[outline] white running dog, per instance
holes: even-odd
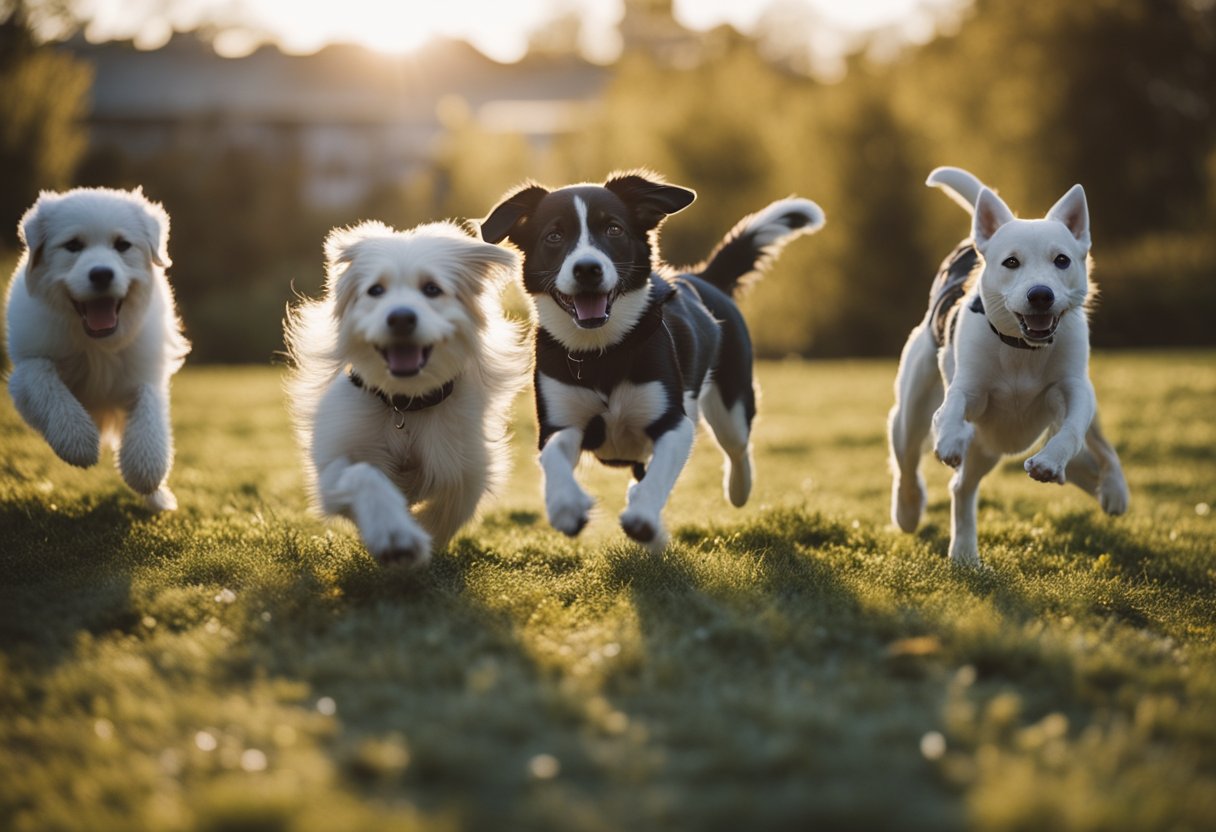
[[[472,516],[485,493],[503,480],[507,469],[507,423],[512,399],[527,382],[528,360],[520,329],[501,315],[496,288],[516,275],[520,263],[514,252],[478,240],[453,223],[432,223],[403,232],[369,221],[351,229],[334,229],[326,240],[327,274],[325,298],[300,304],[288,314],[284,329],[294,367],[287,388],[298,438],[304,450],[313,499],[323,513],[353,520],[369,552],[381,562],[421,566],[429,561],[432,547],[443,547]]]
[[[903,531],[914,531],[925,506],[925,486],[917,468],[931,427],[938,459],[953,468],[950,558],[958,564],[979,565],[976,514],[978,484],[1005,454],[1021,453],[1047,432],[1046,444],[1023,464],[1030,477],[1038,481],[1063,484],[1067,479],[1097,498],[1104,511],[1115,516],[1128,510],[1129,495],[1118,457],[1099,429],[1095,395],[1088,375],[1089,335],[1086,303],[1092,292],[1089,277],[1090,225],[1084,190],[1074,185],[1041,220],[1017,220],[1003,201],[970,173],[956,168],[937,168],[927,179],[973,214],[973,234],[948,257],[934,281],[927,318],[912,331],[903,351],[895,386],[896,402],[890,414],[889,431],[893,476],[892,517]]]
[[[165,484],[174,459],[169,414],[169,381],[189,352],[166,276],[169,218],[161,205],[148,201],[140,190],[78,189],[63,193],[43,192],[21,221],[18,232],[25,247],[8,291],[6,317],[9,354],[13,364],[8,386],[16,408],[28,424],[40,432],[58,456],[72,465],[88,468],[98,462],[102,442],[117,450],[118,466],[125,482],[155,511],[177,508],[176,498]]]

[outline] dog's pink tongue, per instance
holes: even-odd
[[[578,320],[584,320],[606,317],[608,298],[607,294],[582,294],[574,296],[574,303]]]
[[[114,328],[118,324],[117,300],[113,298],[99,298],[83,303],[85,323],[88,329],[94,332],[102,331]]]
[[[406,374],[418,372],[422,368],[424,361],[423,349],[415,345],[394,345],[386,349],[385,353],[389,371],[395,374]]]

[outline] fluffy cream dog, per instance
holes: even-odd
[[[25,248],[8,290],[6,315],[8,351],[13,364],[8,386],[17,410],[63,460],[80,468],[97,464],[102,442],[117,450],[118,466],[125,481],[156,511],[176,508],[176,499],[165,483],[174,458],[169,416],[169,380],[188,352],[166,276],[169,218],[161,206],[146,199],[140,190],[76,189],[63,194],[44,192],[21,220],[18,233]]]
[[[925,505],[925,489],[917,467],[931,426],[938,459],[957,470],[951,482],[952,510],[950,557],[956,564],[977,565],[979,560],[975,515],[979,482],[1005,454],[1024,452],[1046,432],[1046,443],[1023,466],[1036,481],[1063,484],[1067,479],[1095,497],[1109,515],[1126,512],[1129,496],[1118,457],[1099,429],[1095,394],[1088,375],[1089,333],[1086,303],[1092,292],[1089,277],[1090,224],[1084,190],[1076,184],[1039,220],[1017,220],[1003,201],[970,173],[956,168],[937,168],[928,180],[973,214],[972,240],[964,241],[944,263],[931,292],[929,313],[904,346],[896,384],[896,403],[890,414],[889,429],[893,474],[892,516],[901,529],[914,531]]]
[[[433,546],[442,547],[473,516],[481,498],[506,475],[506,440],[511,398],[527,383],[528,363],[519,328],[501,316],[495,284],[516,274],[519,261],[514,253],[475,238],[453,223],[433,223],[402,232],[372,221],[352,228],[333,230],[326,241],[327,275],[325,298],[300,304],[288,314],[284,329],[294,369],[287,384],[290,404],[316,505],[326,514],[351,518],[370,553],[383,563],[426,564]]]

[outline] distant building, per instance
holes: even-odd
[[[315,207],[332,208],[352,205],[386,183],[405,182],[433,157],[447,114],[467,112],[488,130],[521,133],[542,142],[574,127],[583,110],[598,98],[612,71],[571,56],[531,57],[513,65],[499,65],[463,42],[436,42],[408,56],[388,57],[353,46],[331,46],[309,56],[292,56],[268,45],[243,58],[221,58],[196,34],[177,34],[163,48],[143,52],[126,43],[90,44],[81,40],[63,46],[93,65],[95,74],[89,123],[93,147],[115,147],[136,156],[183,148],[252,147],[273,155],[292,154],[303,166],[306,199]]]

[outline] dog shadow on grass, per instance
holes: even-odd
[[[533,572],[573,569],[577,562],[558,556],[539,564],[523,553],[498,551],[461,536],[423,570],[379,566],[350,536],[334,535],[323,551],[286,551],[280,556],[293,563],[294,582],[265,595],[266,623],[252,641],[251,660],[260,674],[306,684],[310,694],[304,705],[323,700],[333,704],[335,731],[322,745],[344,785],[365,799],[409,805],[457,821],[462,828],[562,828],[564,816],[589,810],[600,769],[578,728],[584,718],[583,706],[524,644],[506,598]]]
[[[670,759],[664,774],[696,792],[701,822],[718,828],[797,828],[811,818],[837,828],[881,828],[899,817],[915,816],[929,826],[958,829],[962,824],[962,807],[941,785],[918,751],[919,736],[936,722],[938,702],[927,681],[936,657],[899,663],[888,656],[888,645],[902,634],[927,631],[912,612],[875,604],[842,577],[838,556],[857,550],[859,533],[848,524],[794,510],[778,510],[734,526],[686,526],[675,531],[676,546],[662,557],[623,552],[612,561],[608,582],[627,590],[639,620],[645,658],[639,679],[621,679],[612,700],[623,712],[652,715],[654,733],[664,738]]]
[[[129,632],[138,626],[141,616],[131,598],[132,576],[137,569],[160,558],[172,557],[177,544],[163,539],[156,548],[132,544],[133,529],[149,515],[126,493],[87,497],[72,504],[59,505],[46,498],[13,499],[0,504],[0,575],[0,643],[11,657],[41,665],[57,663],[71,648],[80,633]]]

